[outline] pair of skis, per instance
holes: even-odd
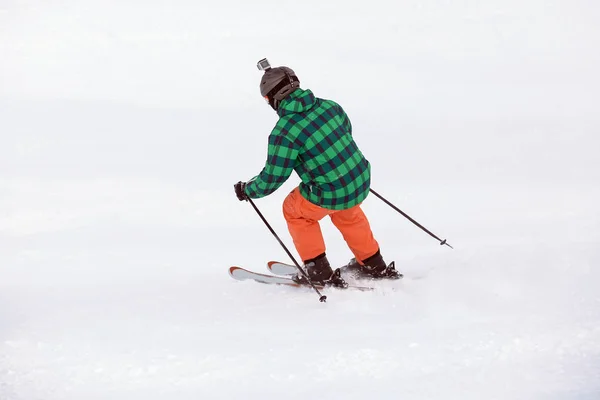
[[[293,265],[275,261],[270,261],[267,265],[268,270],[272,273],[272,275],[255,272],[236,266],[229,267],[229,273],[232,278],[242,281],[247,280],[253,280],[260,283],[283,285],[295,287],[311,287],[307,284],[296,283],[291,277],[299,272],[298,271],[297,267]],[[361,286],[351,284],[345,289],[353,289],[363,291],[371,291],[375,289],[373,287]],[[315,288],[322,289],[325,287],[321,285],[315,285]]]

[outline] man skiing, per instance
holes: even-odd
[[[332,269],[326,257],[326,248],[319,223],[327,215],[341,233],[355,257],[349,265],[364,275],[374,278],[397,278],[398,274],[392,264],[386,265],[370,227],[369,221],[360,206],[369,193],[370,185],[370,165],[353,140],[351,123],[341,106],[332,101],[315,97],[311,90],[301,90],[299,80],[293,70],[287,67],[272,68],[265,58],[259,62],[259,69],[265,70],[259,86],[261,94],[280,117],[269,137],[267,161],[259,175],[246,182],[240,181],[233,186],[239,201],[264,197],[275,192],[295,170],[302,182],[284,199],[283,212],[293,242],[304,264],[305,271],[313,283],[339,286],[346,283]],[[295,279],[301,282],[305,279],[299,274]]]

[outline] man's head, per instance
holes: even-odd
[[[275,111],[277,111],[280,103],[290,94],[296,89],[299,88],[300,82],[293,70],[287,67],[281,67],[271,68],[267,60],[264,59],[258,62],[258,68],[265,71],[260,83],[260,90],[261,94],[267,101]]]

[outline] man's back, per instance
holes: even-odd
[[[248,183],[247,192],[253,197],[266,196],[278,188],[289,176],[292,170],[296,171],[301,178],[300,191],[303,197],[312,203],[328,209],[337,210],[347,209],[361,203],[368,196],[370,184],[370,165],[357,146],[352,137],[352,129],[349,119],[341,107],[333,101],[316,98],[310,90],[297,89],[282,102],[278,110],[280,118],[270,136],[267,162],[261,174]]]

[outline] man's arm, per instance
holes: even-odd
[[[289,177],[294,169],[298,155],[299,149],[289,140],[280,134],[280,131],[276,129],[269,137],[268,152],[266,163],[263,169],[259,175],[248,181],[245,190],[246,194],[251,198],[259,198],[264,197],[272,193],[280,187]]]

